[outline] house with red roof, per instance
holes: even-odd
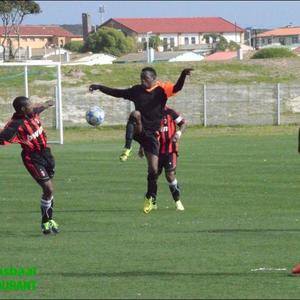
[[[205,35],[213,33],[214,34],[220,34],[226,38],[228,42],[233,41],[240,44],[244,43],[244,29],[220,17],[192,17],[188,18],[112,18],[102,24],[101,27],[110,27],[121,30],[127,35],[132,36],[137,38],[138,42],[144,43],[150,35],[158,35],[163,43],[165,49],[176,48],[183,46],[207,44],[205,43],[212,42],[205,39]]]
[[[30,47],[33,49],[38,49],[46,47],[54,47],[63,46],[67,43],[71,41],[79,40],[83,40],[82,36],[76,35],[70,32],[59,26],[55,25],[51,26],[47,25],[43,26],[44,25],[21,25],[19,30],[20,38],[20,48]],[[16,33],[11,33],[10,36],[13,48],[17,49],[18,45],[18,37]],[[0,44],[3,40],[4,36],[4,27],[0,25]],[[8,43],[8,41],[5,42]]]
[[[300,42],[300,27],[295,27],[287,26],[289,27],[279,28],[275,29],[258,34],[256,38],[256,44],[260,47],[262,47],[270,45],[288,45],[299,44]]]

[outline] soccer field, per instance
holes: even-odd
[[[300,157],[297,151],[298,126],[283,126],[279,127],[210,128],[189,128],[181,141],[177,175],[182,191],[182,201],[185,207],[185,212],[176,212],[164,177],[159,178],[158,210],[146,215],[142,212],[144,194],[146,186],[146,162],[137,157],[137,144],[131,158],[125,163],[119,163],[118,157],[122,149],[124,130],[110,129],[97,130],[93,129],[67,130],[65,146],[51,145],[57,162],[55,181],[55,219],[62,229],[59,235],[43,236],[40,231],[40,190],[28,174],[21,162],[19,145],[0,148],[1,167],[0,172],[0,261],[1,267],[35,267],[37,271],[35,278],[37,285],[34,291],[14,291],[0,292],[0,298],[16,299],[53,298],[74,299],[78,298],[157,299],[171,298],[230,299],[298,299],[300,294],[300,277],[290,275],[291,268],[300,261]]]

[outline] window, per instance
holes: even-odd
[[[295,43],[299,43],[299,41],[298,36],[294,36],[293,35],[292,40],[293,45]]]
[[[174,48],[175,44],[175,39],[174,38],[170,38],[170,47],[173,48]]]
[[[190,38],[186,37],[184,39],[184,44],[187,45],[189,44],[189,39]]]
[[[168,38],[163,38],[163,44],[164,50],[167,50],[168,48]]]
[[[191,39],[191,44],[196,44],[196,39],[197,38],[193,37]]]
[[[279,42],[281,45],[285,45],[286,43],[284,38],[279,38]]]
[[[268,44],[272,44],[272,38],[268,38]]]

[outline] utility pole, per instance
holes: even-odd
[[[152,31],[150,31],[146,33],[146,40],[147,56],[147,63],[150,63],[151,60],[150,57],[149,40],[149,35],[152,34]]]
[[[100,27],[102,25],[103,21],[103,16],[105,12],[104,5],[102,5],[99,7],[100,19]]]
[[[235,21],[235,42],[237,42],[237,26]]]

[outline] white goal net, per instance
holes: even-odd
[[[2,128],[10,119],[14,111],[12,104],[15,97],[20,96],[28,96],[33,103],[51,100],[55,100],[55,106],[43,111],[40,116],[44,127],[47,133],[49,143],[56,143],[63,144],[63,130],[62,107],[61,67],[60,62],[37,62],[27,61],[29,62],[16,63],[12,62],[4,63],[0,63],[0,128]]]

